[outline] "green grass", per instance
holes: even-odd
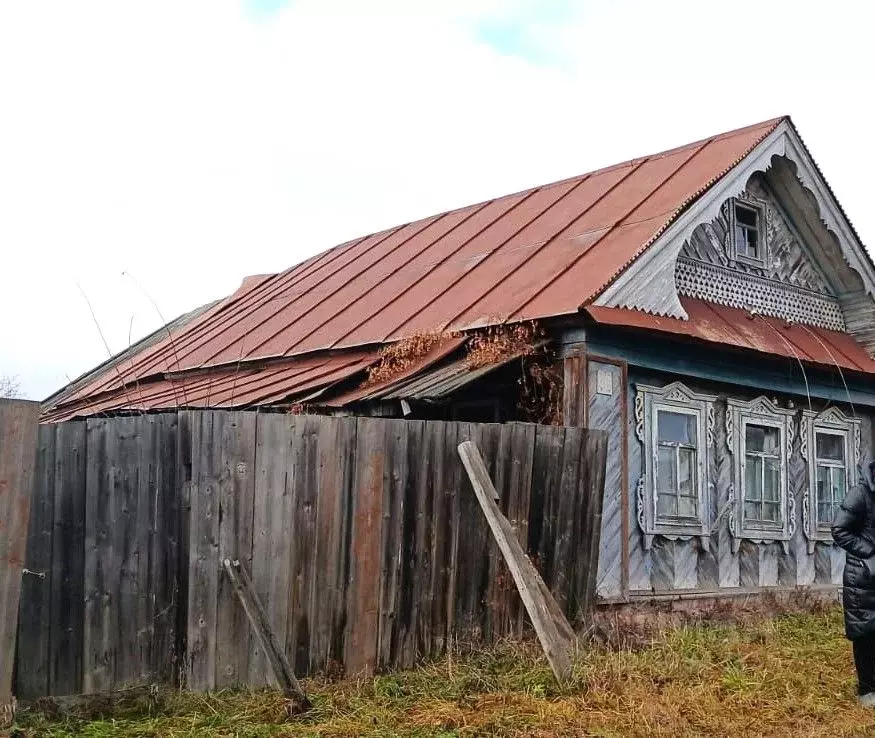
[[[283,697],[271,692],[222,692],[206,695],[172,692],[160,694],[156,704],[136,703],[118,708],[112,717],[82,714],[53,719],[37,709],[20,712],[17,726],[23,736],[112,738],[320,736],[673,736],[783,736],[875,736],[875,712],[857,707],[849,644],[844,640],[840,612],[785,616],[744,626],[703,625],[666,631],[635,651],[594,647],[579,654],[571,682],[560,689],[534,645],[506,645],[489,651],[444,659],[410,672],[377,677],[368,681],[306,684],[315,708],[305,716],[287,717]]]

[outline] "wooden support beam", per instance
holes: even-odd
[[[249,574],[239,561],[225,558],[223,564],[234,590],[242,604],[253,630],[272,669],[275,683],[294,704],[296,713],[310,709],[311,704],[300,685],[284,652],[270,627],[266,613],[255,591]]]
[[[465,441],[458,446],[458,451],[470,479],[472,486],[495,539],[508,566],[553,672],[560,683],[567,681],[572,671],[571,653],[574,641],[573,630],[517,539],[510,523],[497,506],[498,494],[491,480],[478,448],[472,441]]]

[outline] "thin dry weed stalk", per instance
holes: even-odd
[[[522,374],[518,381],[519,387],[518,411],[522,420],[539,424],[559,426],[563,423],[562,411],[564,387],[564,374],[552,350],[544,346],[531,356],[523,359]]]
[[[21,394],[21,387],[20,382],[17,376],[0,376],[0,398],[15,399],[19,398]]]

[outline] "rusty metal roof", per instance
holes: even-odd
[[[837,365],[845,370],[875,374],[875,362],[861,345],[846,334],[819,328],[797,324],[789,324],[781,319],[752,314],[746,311],[689,298],[680,299],[689,316],[688,320],[656,316],[636,310],[590,306],[585,311],[599,324],[639,329],[668,335],[673,334],[696,340],[796,359],[808,363],[832,368]]]
[[[167,372],[385,342],[431,330],[461,330],[492,323],[570,314],[594,297],[660,233],[678,213],[741,160],[782,121],[776,119],[566,180],[420,220],[342,244],[284,272],[245,284],[237,293],[169,339],[143,352],[129,366],[127,376],[143,378]],[[109,373],[85,390],[88,395],[118,387],[120,378]]]
[[[297,358],[261,366],[252,363],[203,372],[171,374],[148,381],[130,383],[99,396],[81,398],[44,409],[42,422],[57,422],[83,416],[122,411],[152,411],[182,408],[204,408],[208,407],[241,408],[292,402],[300,395],[329,387],[362,372],[377,359],[377,350],[359,350]]]
[[[462,331],[491,324],[574,314],[590,303],[670,225],[676,217],[737,164],[786,119],[779,118],[565,180],[416,221],[344,243],[278,274],[247,278],[235,293],[168,335],[79,384],[46,410],[51,415],[97,412],[171,402],[184,386],[187,400],[219,406],[276,402],[297,394],[321,392],[325,386],[297,376],[298,367],[337,362],[349,350],[359,372],[368,362],[353,350],[365,349],[372,362],[380,345],[407,336],[434,331]],[[778,321],[755,321],[740,329],[704,309],[668,332],[689,333],[694,323],[704,339],[776,353],[787,351],[767,326]],[[828,344],[857,366],[873,364],[850,338],[832,335]],[[666,326],[672,321],[639,313],[631,317],[589,308],[596,318]],[[826,355],[794,328],[792,346],[821,362]],[[240,395],[241,376],[252,392]]]

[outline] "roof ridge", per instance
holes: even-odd
[[[502,199],[526,195],[536,190],[541,190],[583,179],[670,155],[686,149],[702,145],[710,141],[734,137],[762,127],[774,127],[785,120],[792,122],[789,115],[780,116],[701,138],[697,140],[649,154],[640,155],[623,161],[549,182],[531,186],[436,213],[406,221],[397,225],[381,229],[349,239],[316,253],[280,272],[276,276],[283,275],[309,260],[348,246],[353,243],[385,233],[391,230],[403,228],[431,218],[438,218],[454,212],[468,208],[482,207]]]

